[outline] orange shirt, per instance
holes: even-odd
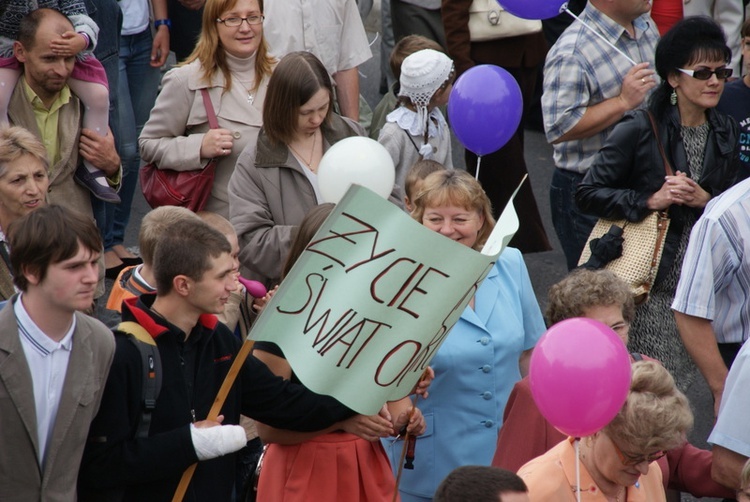
[[[518,475],[524,480],[529,490],[529,496],[530,502],[576,502],[576,459],[573,438],[568,438],[560,443],[543,455],[534,459],[527,463],[518,471]],[[627,488],[626,502],[667,502],[663,486],[661,470],[656,462],[651,462],[647,475],[642,475],[636,484]],[[607,499],[595,483],[583,463],[580,463],[581,497],[581,502],[607,502]]]

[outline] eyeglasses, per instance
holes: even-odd
[[[264,15],[253,15],[255,16],[244,17],[246,18],[236,17],[231,17],[223,19],[219,18],[216,19],[216,22],[221,23],[228,27],[240,27],[244,20],[249,25],[257,25],[263,23],[264,19]]]
[[[700,80],[709,80],[712,75],[716,75],[717,79],[721,80],[725,80],[731,76],[733,72],[733,68],[717,68],[716,70],[704,69],[694,70],[690,70],[679,68],[677,70],[694,78]]]
[[[644,462],[649,463],[653,462],[662,458],[666,455],[666,451],[661,451],[647,455],[638,455],[636,456],[624,453],[613,439],[611,437],[610,440],[614,446],[620,460],[624,466],[634,466]]]

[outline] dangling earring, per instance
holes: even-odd
[[[677,104],[677,96],[676,91],[673,87],[671,94],[670,95],[670,103],[673,107],[674,106]]]

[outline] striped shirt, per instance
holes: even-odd
[[[71,316],[71,327],[60,342],[55,342],[44,333],[33,321],[24,307],[22,301],[22,293],[13,305],[18,325],[20,341],[31,373],[37,423],[38,455],[40,462],[40,467],[43,468],[47,445],[54,427],[62,393],[73,342],[73,333],[76,325],[75,317]]]
[[[685,314],[711,320],[718,343],[740,343],[746,340],[750,331],[750,240],[746,238],[750,233],[750,178],[736,185],[708,203],[704,213],[693,228],[683,263],[681,276],[671,309]]]
[[[630,62],[600,39],[580,22],[575,22],[563,33],[547,55],[544,71],[544,92],[542,98],[542,108],[547,139],[551,143],[557,140],[574,127],[583,116],[588,107],[619,95],[624,77],[632,66]],[[636,62],[648,62],[654,69],[654,54],[659,35],[654,23],[647,13],[633,21],[635,37],[631,36],[625,28],[588,3],[579,17]],[[588,138],[563,142],[553,145],[555,165],[559,168],[582,173],[586,172],[613,126]]]

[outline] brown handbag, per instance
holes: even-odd
[[[624,219],[616,220],[600,218],[591,233],[579,261],[579,266],[589,261],[591,255],[590,244],[592,240],[602,237],[614,225],[622,229],[622,255],[606,264],[603,268],[614,273],[629,285],[635,301],[639,305],[647,300],[658,270],[664,248],[666,235],[670,222],[669,216],[666,211],[654,211],[640,222],[632,222]],[[673,171],[667,159],[659,137],[657,126],[651,112],[647,111],[663,162],[666,175],[673,176]]]
[[[143,194],[151,209],[166,205],[181,206],[196,212],[204,208],[211,193],[214,181],[217,158],[212,158],[205,167],[196,170],[180,171],[169,169],[159,169],[155,162],[144,165],[140,171],[140,181]],[[215,112],[207,90],[201,88],[201,93],[208,118],[208,122],[211,129],[219,128]]]

